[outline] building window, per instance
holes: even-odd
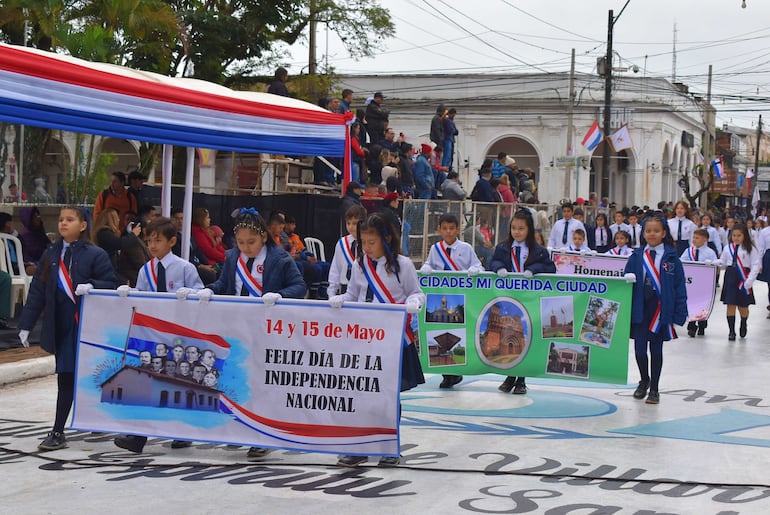
[[[174,394],[174,404],[179,404],[181,399],[181,392],[179,391],[175,391]]]
[[[162,390],[160,393],[160,407],[167,407],[168,405],[169,392],[166,390]]]
[[[117,394],[118,401],[121,401],[122,399],[123,391],[122,387],[119,387],[118,390],[118,396]]]

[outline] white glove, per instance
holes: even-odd
[[[555,249],[549,246],[547,248],[547,252],[548,251],[550,255]]]
[[[193,291],[192,289],[187,287],[181,287],[176,290],[176,296],[178,300],[186,300],[187,296],[194,292]]]
[[[117,286],[117,291],[120,297],[126,297],[128,296],[131,289],[129,285],[124,285]]]
[[[421,304],[413,300],[412,300],[405,302],[405,305],[407,312],[412,314],[419,313],[421,309]]]
[[[468,270],[468,275],[470,276],[474,276],[479,274],[483,272],[485,270],[481,267],[477,266],[470,266]]]
[[[627,273],[624,275],[624,279],[625,279],[627,283],[635,283],[636,281],[636,275],[633,273]]]
[[[213,293],[212,289],[207,288],[203,288],[203,289],[197,291],[197,295],[201,303],[207,303],[211,300]]]
[[[274,304],[283,297],[279,293],[269,292],[264,294],[261,296],[263,302],[266,306],[270,306],[274,305]]]
[[[343,295],[336,295],[332,296],[328,299],[329,305],[333,308],[340,308],[342,307],[345,300],[345,296]]]
[[[526,278],[531,278],[533,275],[532,271],[530,270],[524,270],[523,275]]]
[[[19,333],[19,338],[21,343],[23,347],[28,348],[29,346],[29,337],[30,331],[26,330],[20,330]]]
[[[427,274],[433,271],[431,267],[428,263],[424,263],[420,268],[419,271],[420,273]]]
[[[93,285],[89,283],[80,283],[82,284],[78,284],[75,291],[75,295],[80,296],[85,295],[89,295],[90,291],[94,289]]]
[[[497,275],[500,277],[505,277],[508,275],[508,271],[504,268],[501,268],[497,270]]]
[[[752,287],[754,283],[754,280],[750,279],[746,281],[745,280],[744,287],[748,290],[750,290]]]

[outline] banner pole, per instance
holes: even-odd
[[[121,365],[121,369],[125,366],[127,351],[128,344],[130,337],[131,328],[133,325],[134,318],[136,310],[136,306],[132,306],[131,317],[127,334],[124,345],[124,350]]]

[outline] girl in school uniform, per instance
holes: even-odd
[[[210,293],[203,289],[198,296],[210,298],[211,293],[252,297],[260,297],[265,305],[272,305],[282,298],[304,298],[306,291],[306,285],[292,257],[284,250],[278,246],[268,234],[267,223],[254,208],[241,208],[237,215],[234,233],[237,246],[227,251],[221,275],[217,281],[206,286]],[[253,458],[264,457],[273,450],[267,448],[251,447],[246,456]]]
[[[703,214],[700,219],[700,228],[705,229],[708,233],[708,241],[707,243],[708,247],[712,249],[717,256],[720,255],[722,248],[722,244],[719,232],[712,224],[712,217],[708,214]]]
[[[496,246],[493,258],[490,263],[489,270],[496,271],[499,276],[504,277],[510,272],[521,273],[528,277],[540,273],[556,273],[556,268],[547,249],[535,243],[535,236],[534,223],[529,210],[519,210],[514,215],[511,221],[508,239]],[[527,390],[524,377],[518,376],[508,376],[498,389],[505,393],[526,394]]]
[[[644,225],[644,236],[646,245],[633,251],[626,264],[625,273],[635,275],[636,281],[633,288],[632,297],[631,335],[635,342],[635,355],[641,378],[633,396],[636,400],[646,398],[646,404],[659,404],[659,381],[662,368],[663,357],[662,352],[663,342],[677,337],[673,325],[683,325],[688,315],[687,304],[686,281],[679,256],[667,231],[668,225],[662,217],[656,216],[648,219]],[[650,358],[648,362],[648,346]]]
[[[404,303],[409,313],[418,313],[425,302],[425,296],[420,289],[416,271],[410,259],[400,254],[400,237],[395,228],[380,214],[376,212],[358,225],[357,240],[362,251],[358,258],[345,293],[330,298],[329,302],[332,307],[341,307],[345,301],[372,302],[399,304]],[[425,382],[409,323],[407,323],[402,359],[401,382],[400,391],[407,391]],[[368,461],[368,456],[340,456],[337,466],[354,467]],[[401,461],[399,456],[384,456],[379,461],[379,467],[395,467]]]
[[[598,253],[605,253],[611,248],[611,232],[607,225],[607,217],[603,212],[596,215],[596,227],[593,229],[594,233],[594,243],[595,241],[594,250]]]
[[[604,253],[607,255],[622,256],[629,256],[634,250],[628,246],[630,237],[626,231],[620,230],[615,234],[614,240],[615,246]]]
[[[690,220],[689,206],[686,201],[680,200],[675,204],[674,209],[675,216],[668,221],[669,232],[674,240],[675,247],[677,252],[677,256],[681,255],[686,250],[690,243],[693,231],[697,229],[697,225]]]
[[[741,223],[736,223],[731,233],[731,242],[723,249],[719,262],[722,267],[726,267],[721,297],[722,302],[727,305],[727,318],[729,333],[728,340],[733,342],[736,338],[735,329],[735,313],[737,309],[741,317],[739,332],[740,337],[744,338],[747,334],[747,321],[749,313],[748,306],[755,303],[752,287],[758,275],[761,264],[760,253],[753,244],[747,226]]]
[[[55,356],[58,389],[55,420],[52,430],[37,447],[44,452],[68,447],[63,430],[74,399],[75,373],[75,361],[78,338],[80,300],[78,296],[86,294],[93,288],[115,289],[117,279],[110,259],[106,252],[88,241],[85,211],[79,207],[69,206],[61,209],[58,224],[59,240],[45,251],[39,263],[19,323],[21,343],[28,348],[29,333],[42,313],[43,321],[40,341],[43,349]]]
[[[329,285],[328,290],[330,296],[344,293],[346,289],[352,273],[353,266],[358,256],[358,245],[356,241],[357,225],[367,217],[367,211],[360,205],[353,205],[344,213],[345,223],[348,234],[339,239],[335,249],[328,276]]]

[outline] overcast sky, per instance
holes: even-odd
[[[617,17],[627,0],[388,0],[380,3],[390,11],[397,32],[374,57],[356,61],[350,58],[337,38],[331,32],[328,38],[328,63],[340,74],[437,73],[509,73],[570,71],[570,49],[576,49],[576,71],[596,74],[596,58],[606,52],[608,12],[611,8]],[[731,122],[744,127],[754,127],[759,114],[763,114],[764,127],[770,125],[770,0],[746,0],[747,8],[741,8],[741,0],[631,0],[614,27],[614,48],[620,57],[615,56],[614,67],[639,67],[639,75],[673,78],[674,25],[676,24],[676,79],[690,86],[691,92],[706,94],[709,63],[713,65],[712,102],[719,111],[719,122]],[[307,46],[304,42],[291,48],[290,73],[298,73],[307,63]],[[317,54],[322,67],[326,59],[327,35],[323,25],[319,25]]]

